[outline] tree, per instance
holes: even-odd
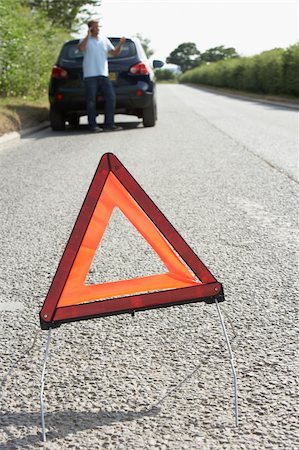
[[[87,4],[87,0],[23,0],[23,4],[30,7],[32,11],[44,11],[53,24],[53,25],[62,27],[70,31],[75,26],[78,21],[77,17],[80,12],[85,14],[89,12],[92,7],[100,6],[102,0],[88,0],[88,6]]]
[[[166,60],[167,63],[171,63],[180,66],[182,72],[185,72],[199,65],[200,58],[201,55],[199,50],[197,49],[196,44],[191,42],[181,44],[175,49],[169,55]]]
[[[238,53],[236,52],[235,48],[231,47],[230,48],[226,48],[223,46],[216,46],[218,47],[211,48],[207,50],[203,53],[201,55],[201,60],[205,62],[215,62],[220,60],[239,57]]]
[[[154,50],[151,48],[150,47],[150,40],[147,38],[143,37],[141,33],[137,33],[136,36],[140,41],[143,48],[145,52],[147,57],[149,58],[154,54]]]

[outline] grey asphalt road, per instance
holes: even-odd
[[[159,119],[156,127],[146,129],[133,117],[117,117],[125,128],[117,133],[89,134],[84,123],[78,130],[68,129],[62,133],[54,133],[48,129],[0,148],[1,217],[0,332],[0,374],[1,380],[0,449],[42,448],[39,412],[39,385],[47,332],[38,331],[38,314],[100,158],[104,152],[114,152],[225,288],[226,301],[221,306],[227,325],[238,370],[240,413],[240,426],[234,427],[233,393],[229,360],[215,306],[199,303],[139,313],[133,318],[127,315],[67,324],[54,330],[46,376],[46,424],[49,449],[223,449],[297,449],[298,424],[295,414],[297,401],[295,361],[298,276],[297,265],[297,206],[298,186],[296,180],[298,125],[297,112],[288,108],[231,98],[179,85],[160,85],[158,95]],[[98,282],[158,272],[163,269],[158,258],[119,211],[115,211],[92,267],[88,282]]]

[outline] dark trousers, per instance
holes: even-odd
[[[96,98],[99,92],[104,97],[105,105],[105,121],[104,123],[106,127],[110,127],[114,125],[115,98],[115,93],[111,82],[108,77],[100,76],[93,77],[88,77],[84,79],[85,86],[86,90],[86,102],[88,118],[88,122],[90,127],[96,127]]]

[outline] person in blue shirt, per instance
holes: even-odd
[[[99,89],[102,93],[105,101],[105,112],[104,131],[114,131],[120,129],[114,123],[115,99],[115,93],[111,82],[109,78],[108,67],[108,55],[116,56],[120,53],[122,45],[127,40],[123,36],[115,48],[107,37],[99,37],[99,23],[95,20],[88,22],[88,32],[86,37],[79,42],[79,50],[83,52],[83,74],[86,91],[86,101],[89,127],[91,131],[96,132],[102,131],[96,122],[96,97]]]

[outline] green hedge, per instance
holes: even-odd
[[[62,30],[52,27],[48,19],[40,12],[32,13],[30,9],[23,6],[21,1],[14,0],[6,0],[0,4],[0,95],[5,97],[8,96],[26,96],[36,98],[40,97],[46,93],[50,75],[51,68],[57,58],[59,50],[62,44],[70,36]]]
[[[174,72],[168,69],[157,69],[156,71],[155,69],[155,74],[157,81],[172,81],[176,79],[176,76]]]
[[[251,57],[234,58],[203,65],[184,73],[179,80],[182,83],[187,83],[202,84],[236,89],[244,91],[267,94],[299,96],[299,44],[296,44],[285,50],[277,48]]]

